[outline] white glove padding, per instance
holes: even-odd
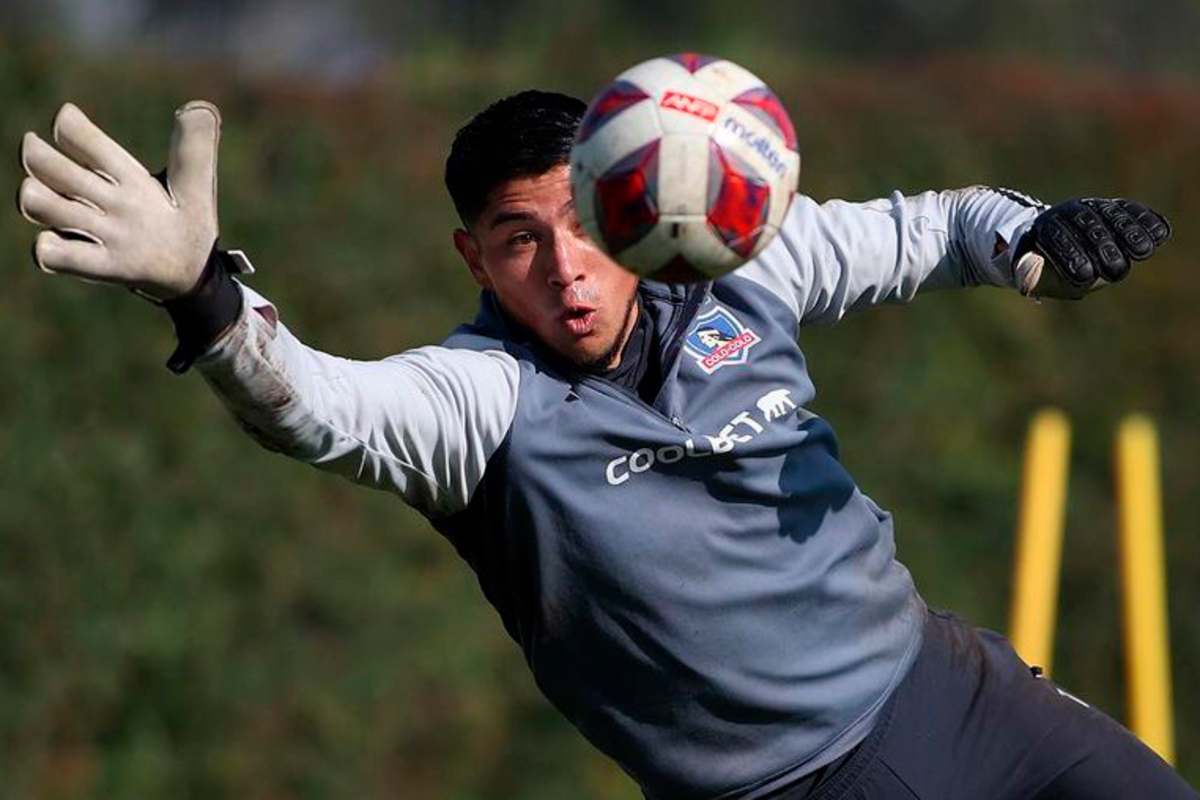
[[[176,111],[165,186],[71,103],[64,104],[55,117],[52,134],[58,150],[30,131],[22,138],[20,159],[27,176],[19,187],[18,204],[21,214],[32,223],[50,228],[36,235],[33,258],[41,269],[50,273],[65,273],[89,280],[126,286],[158,300],[168,300],[188,292],[197,284],[218,235],[216,196],[220,115],[215,105],[193,100]]]

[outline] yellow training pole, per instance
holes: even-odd
[[[1142,415],[1131,415],[1120,426],[1117,438],[1116,478],[1118,499],[1118,521],[1123,591],[1123,613],[1128,704],[1130,729],[1169,763],[1174,761],[1174,755],[1165,571],[1160,490],[1158,439],[1153,423]]]
[[[1040,666],[1049,674],[1052,658],[1068,476],[1068,456],[1070,444],[1070,426],[1064,414],[1055,410],[1044,410],[1036,414],[1030,425],[1026,446],[1019,510],[1012,613],[1010,623],[1011,640],[1018,653],[1028,664]]]

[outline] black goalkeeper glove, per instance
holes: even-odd
[[[1170,236],[1170,225],[1164,217],[1140,204],[1122,199],[1087,199],[1066,200],[1042,212],[1019,242],[1013,258],[1015,283],[1022,294],[1044,297],[1076,299],[1101,286],[1122,280],[1129,272],[1132,262],[1146,260]],[[1043,268],[1047,260],[1051,268]]]

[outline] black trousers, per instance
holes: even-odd
[[[922,649],[910,672],[886,706],[875,729],[850,755],[776,796],[773,800],[1120,800],[1200,800],[1200,795],[1186,784],[1171,767],[1118,723],[1063,691],[1047,678],[1036,677],[1001,635],[973,627],[945,612],[929,611]]]

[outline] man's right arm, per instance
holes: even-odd
[[[380,361],[358,361],[332,356],[305,346],[279,321],[275,307],[244,285],[242,310],[233,324],[194,364],[244,428],[263,446],[364,484],[397,493],[418,510],[430,516],[444,516],[465,508],[489,461],[504,439],[514,417],[518,388],[518,362],[502,350],[481,352],[424,346]]]
[[[177,111],[167,170],[156,177],[72,104],[63,105],[53,123],[53,146],[31,131],[22,138],[20,157],[26,175],[18,193],[18,210],[41,229],[34,242],[34,259],[42,270],[130,288],[166,309],[174,320],[181,344],[167,365],[178,373],[195,363],[243,425],[266,446],[371,486],[395,491],[418,510],[435,517],[463,509],[481,478],[487,461],[503,441],[514,414],[518,382],[517,362],[505,353],[421,348],[379,362],[358,362],[326,355],[304,346],[280,324],[274,307],[229,276],[247,270],[249,264],[217,248],[217,159],[221,120],[214,105],[195,100]]]

